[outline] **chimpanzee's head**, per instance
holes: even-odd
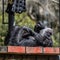
[[[50,37],[53,33],[53,29],[49,28],[46,28],[40,31],[40,32],[42,36],[46,36]]]

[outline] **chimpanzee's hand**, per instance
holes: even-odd
[[[41,30],[45,28],[44,24],[40,21],[35,25],[34,30],[35,32],[39,33],[40,31]]]
[[[53,46],[53,42],[51,37],[50,36],[48,40],[47,37],[43,42],[43,46],[46,47],[52,47]]]

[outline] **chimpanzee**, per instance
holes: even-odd
[[[21,27],[21,28],[18,27],[17,29],[16,29],[16,26],[15,29],[12,31],[12,34],[15,31],[15,33],[13,35],[11,35],[11,37],[9,41],[9,44],[8,45],[14,45],[14,46],[31,46],[32,47],[32,46],[34,47],[34,46],[52,47],[53,46],[53,42],[50,36],[52,35],[52,29],[51,28],[42,28],[41,26],[42,26],[42,24],[40,25],[41,28],[43,29],[40,30],[39,33],[38,33],[29,28],[24,26],[24,27]],[[38,23],[39,24],[39,23]],[[16,29],[16,30],[15,30]]]

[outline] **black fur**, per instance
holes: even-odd
[[[41,22],[39,22],[35,25],[34,31],[31,29],[29,28],[24,26],[23,27],[15,26],[11,32],[11,37],[9,37],[8,41],[5,40],[5,42],[7,45],[12,45],[12,46],[30,46],[30,47],[35,47],[35,46],[52,47],[53,46],[53,42],[51,36],[52,35],[52,29],[51,28],[45,28],[45,26]],[[9,42],[7,43],[7,42]]]
[[[43,46],[43,47],[50,47],[53,46],[53,42],[52,42],[52,39],[50,38],[50,36],[47,35],[46,36],[44,35],[43,37],[40,33],[39,34],[31,30],[33,30],[27,27],[23,27],[19,29],[18,27],[16,30],[14,30],[16,32],[11,36],[11,38],[9,39],[9,44],[8,45],[13,45],[13,46]],[[12,32],[13,33],[13,31]],[[46,37],[47,36],[47,37]],[[48,38],[47,37],[48,37]]]
[[[38,21],[34,28],[34,31],[38,33],[41,32],[39,31],[45,28],[44,24],[40,21]]]

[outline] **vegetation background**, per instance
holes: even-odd
[[[26,7],[27,7],[27,11],[26,12],[24,12],[22,14],[15,13],[15,24],[20,26],[27,26],[33,29],[34,28],[34,26],[38,20],[36,16],[39,15],[41,19],[38,19],[44,22],[48,26],[52,28],[54,32],[52,37],[54,44],[55,47],[58,47],[59,46],[59,34],[60,34],[60,25],[59,25],[59,0],[38,0],[36,1],[36,0],[26,0],[26,4],[27,6]],[[2,17],[2,0],[0,0],[0,45],[4,45],[4,40],[8,30],[8,24],[2,24],[2,19],[3,17]],[[8,14],[6,12],[4,13],[4,20],[5,22],[8,22]],[[7,2],[8,0],[4,0],[4,12],[6,10],[7,4],[8,2]],[[31,10],[31,8],[33,9]],[[39,13],[37,13],[39,11]],[[42,4],[40,5],[40,4]],[[35,7],[33,8],[33,7]],[[38,8],[38,7],[40,7]],[[35,10],[33,11],[33,10]],[[32,11],[30,12],[30,11]],[[35,12],[34,12],[35,11]]]

